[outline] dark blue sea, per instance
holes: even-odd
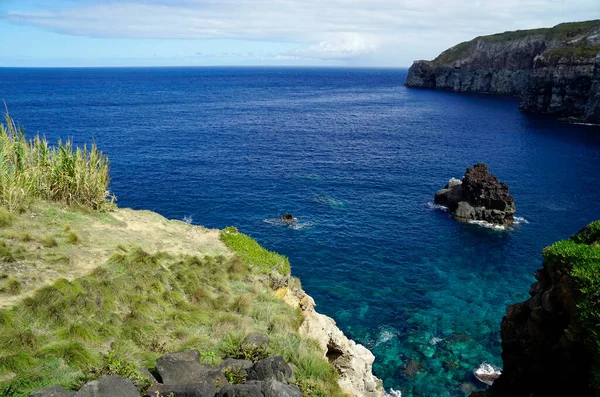
[[[400,390],[403,396],[462,396],[479,387],[471,372],[484,361],[501,366],[499,331],[506,305],[526,299],[535,269],[541,265],[541,248],[573,233],[592,220],[600,218],[600,128],[564,124],[547,117],[519,114],[517,99],[404,88],[405,69],[151,68],[147,69],[0,69],[0,98],[5,100],[11,113],[31,135],[38,132],[53,141],[70,137],[78,144],[94,140],[111,159],[112,188],[120,206],[154,210],[172,219],[192,218],[194,223],[217,228],[234,225],[267,247],[288,256],[306,291],[316,299],[318,310],[334,318],[347,335],[370,348],[376,356],[375,374],[383,379],[387,390]],[[491,230],[475,225],[458,223],[430,204],[436,191],[476,162],[486,162],[491,172],[510,186],[522,222],[511,231]],[[276,219],[287,211],[298,219],[293,227],[282,226]]]

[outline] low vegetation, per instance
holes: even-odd
[[[93,143],[90,148],[74,148],[70,141],[59,142],[57,147],[50,146],[47,140],[38,136],[31,140],[26,139],[23,129],[19,128],[7,113],[5,117],[5,124],[0,122],[0,203],[5,209],[12,211],[23,211],[34,201],[39,199],[60,202],[69,205],[98,210],[110,208],[113,201],[108,190],[109,180],[109,159],[100,152]],[[0,213],[0,227],[4,216]]]
[[[509,42],[522,39],[529,36],[542,36],[548,41],[554,41],[559,43],[544,54],[552,61],[556,61],[562,57],[577,58],[590,58],[595,56],[600,50],[597,45],[588,45],[587,42],[575,43],[570,43],[569,41],[595,27],[600,27],[600,20],[584,21],[584,22],[564,23],[557,25],[552,28],[545,28],[525,30],[509,31],[501,33],[477,37],[469,41],[461,43],[442,52],[433,62],[437,65],[445,65],[464,58],[468,56],[471,51],[475,50],[476,44],[481,41],[489,43],[496,43]]]
[[[325,395],[339,395],[335,371],[322,357],[317,345],[300,337],[297,331],[303,315],[275,297],[263,277],[252,273],[249,265],[237,257],[172,255],[161,252],[151,254],[139,248],[120,253],[115,253],[107,263],[87,276],[72,281],[61,279],[42,289],[12,308],[0,311],[0,320],[3,330],[0,340],[0,375],[14,374],[0,389],[0,394],[8,396],[25,396],[35,389],[54,383],[75,390],[84,381],[102,372],[92,368],[103,367],[103,357],[108,354],[113,366],[117,361],[121,367],[150,368],[163,353],[187,348],[200,349],[204,358],[214,363],[225,357],[260,358],[261,354],[280,354],[295,366],[298,382]],[[244,351],[242,343],[244,337],[251,332],[267,333],[271,339],[264,352]]]
[[[600,366],[596,363],[600,363],[600,330],[598,326],[600,322],[600,221],[595,221],[589,225],[570,239],[557,242],[544,251],[545,266],[558,266],[567,270],[573,279],[578,292],[576,296],[576,320],[573,330],[582,336],[591,350],[595,355],[595,364],[592,370],[595,390],[600,390]]]
[[[269,251],[262,247],[252,238],[239,232],[236,227],[228,227],[221,231],[221,239],[225,244],[229,248],[233,251],[251,267],[263,273],[268,273],[275,269],[281,274],[289,274],[291,270],[289,260],[285,257],[276,253]]]
[[[281,355],[294,366],[298,387],[309,397],[344,396],[337,383],[337,374],[316,343],[300,336],[298,329],[303,319],[301,312],[278,299],[269,284],[274,271],[286,276],[291,272],[288,259],[261,247],[256,241],[232,228],[217,232],[177,221],[169,221],[155,213],[116,208],[109,196],[108,160],[94,145],[89,149],[75,149],[70,142],[51,148],[45,139],[26,140],[23,133],[7,114],[5,123],[0,128],[0,396],[28,396],[31,391],[49,385],[59,385],[75,391],[85,382],[107,373],[128,377],[141,387],[147,386],[138,369],[154,367],[156,359],[165,353],[187,348],[199,349],[202,363],[217,364],[225,357],[241,357],[255,360],[268,355]],[[250,349],[242,343],[248,333],[263,333],[269,336],[269,343],[260,349]],[[243,381],[238,374],[230,373],[231,382]]]

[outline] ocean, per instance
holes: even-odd
[[[78,145],[94,141],[111,159],[112,188],[120,206],[157,211],[168,218],[185,219],[214,229],[234,225],[269,249],[287,255],[305,290],[316,299],[318,311],[333,317],[347,335],[371,349],[376,357],[374,370],[388,391],[401,391],[403,396],[463,396],[481,387],[471,373],[484,361],[501,367],[499,329],[507,305],[527,299],[535,270],[541,265],[541,250],[556,240],[566,238],[591,221],[600,218],[600,128],[565,124],[548,117],[518,113],[518,99],[492,96],[404,88],[407,69],[223,68],[0,69],[0,96],[30,137],[37,132],[52,141],[71,137]],[[485,162],[492,173],[510,186],[521,222],[511,230],[496,230],[456,222],[432,203],[435,192],[477,162]],[[290,227],[277,218],[288,211],[298,220]]]

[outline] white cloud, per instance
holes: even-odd
[[[317,44],[290,51],[285,56],[304,59],[343,60],[367,55],[376,52],[380,45],[381,40],[376,37],[370,37],[357,33],[346,33],[337,35],[327,40],[322,41]]]
[[[397,59],[431,58],[447,47],[478,35],[510,30],[549,26],[564,21],[591,19],[600,16],[600,2],[593,0],[272,0],[186,0],[123,1],[97,0],[71,3],[70,7],[45,5],[44,11],[9,11],[4,15],[13,22],[37,26],[60,33],[93,37],[134,38],[234,39],[297,43],[298,49],[280,54],[281,59],[303,59],[346,60],[358,57],[380,59],[392,56]]]

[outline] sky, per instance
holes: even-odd
[[[445,49],[477,36],[512,30],[554,26],[562,22],[600,19],[600,0],[144,0],[0,0],[0,41],[4,50],[0,55],[0,67],[165,66],[263,65],[270,66],[357,66],[408,67],[415,59],[432,59]]]

